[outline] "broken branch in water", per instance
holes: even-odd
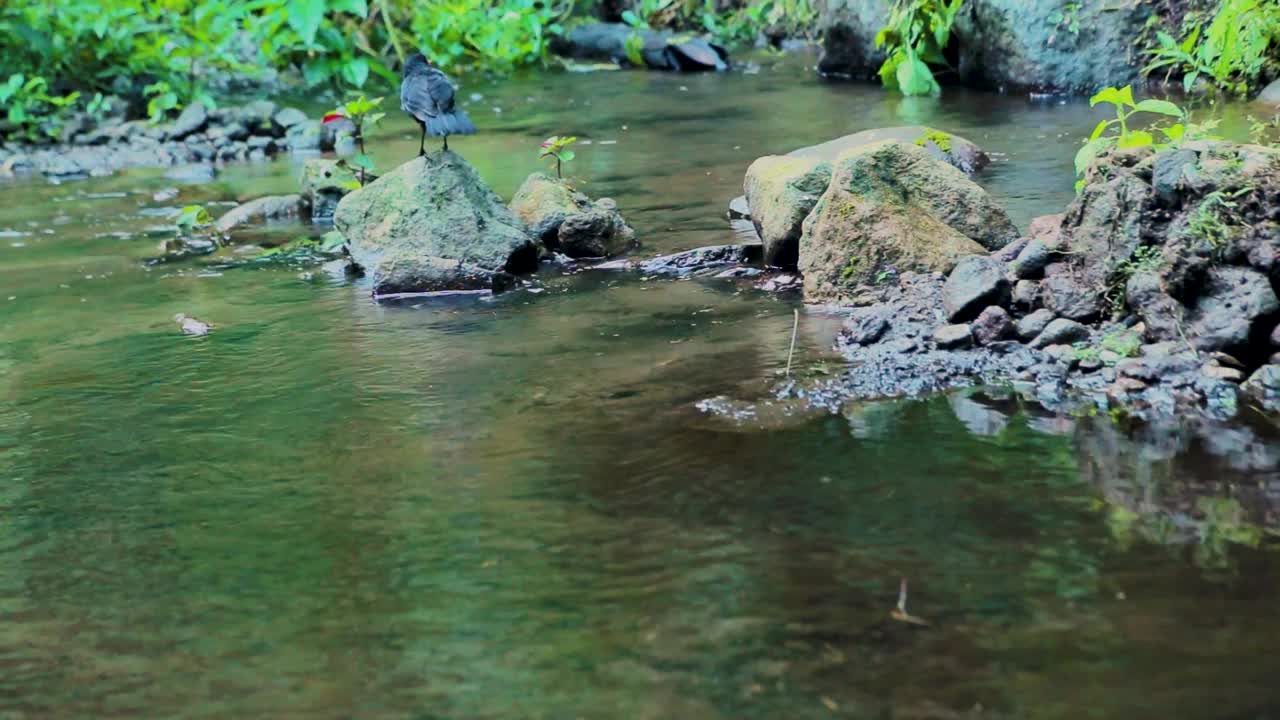
[[[895,620],[924,627],[928,627],[930,623],[923,619],[912,615],[906,610],[908,590],[908,583],[906,577],[901,580],[898,602],[897,605],[891,612],[891,617]]]
[[[798,329],[799,315],[798,309],[794,309],[794,313],[793,330],[791,338],[791,342],[787,360],[786,375],[789,378],[791,374],[792,360],[794,353],[796,342]]]

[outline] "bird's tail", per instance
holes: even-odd
[[[468,135],[475,134],[476,128],[465,113],[459,109],[449,113],[443,113],[428,120],[426,124],[428,134],[433,137],[438,137],[454,135]]]

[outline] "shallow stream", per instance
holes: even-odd
[[[544,270],[539,294],[372,304],[366,288],[327,276],[318,266],[230,249],[211,256],[159,262],[176,207],[294,191],[297,167],[286,160],[225,167],[213,183],[182,185],[155,169],[57,185],[25,180],[0,185],[0,718],[1011,718],[1240,719],[1280,718],[1280,551],[1280,428],[1261,424],[1141,432],[1100,417],[1052,417],[993,393],[865,404],[769,431],[730,425],[693,408],[703,397],[763,395],[785,366],[796,299],[717,282]],[[867,128],[924,123],[969,137],[997,158],[981,179],[1021,225],[1070,201],[1073,152],[1100,116],[1085,104],[949,90],[941,99],[899,99],[869,85],[822,83],[796,57],[746,74],[547,74],[462,88],[481,134],[452,143],[505,198],[537,164],[536,144],[553,133],[583,138],[570,170],[591,194],[615,197],[650,255],[733,240],[722,213],[752,159]],[[839,364],[828,348],[839,319],[802,312],[798,373],[820,373]],[[418,133],[396,114],[370,147],[384,167],[415,154]],[[319,231],[286,221],[243,238],[266,245]],[[216,325],[208,338],[182,337],[171,317],[181,311]],[[891,618],[905,577],[909,612],[928,626]],[[1245,113],[1228,108],[1224,130],[1241,134]]]

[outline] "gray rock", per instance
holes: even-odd
[[[282,131],[286,132],[291,128],[308,120],[307,115],[302,111],[298,109],[289,107],[279,110],[272,116],[275,126]]]
[[[321,147],[322,123],[318,121],[304,120],[289,127],[286,132],[286,143],[292,153],[320,151]]]
[[[640,271],[647,274],[662,275],[686,275],[714,270],[729,265],[758,262],[762,256],[762,247],[758,245],[721,245],[703,247],[683,252],[651,259],[640,264]]]
[[[1278,324],[1273,329],[1269,336],[1269,340],[1272,346],[1276,347],[1280,347],[1280,324]]]
[[[177,119],[165,132],[165,138],[173,140],[182,139],[204,129],[209,120],[208,110],[202,102],[193,102],[186,106]]]
[[[966,324],[952,324],[938,327],[933,334],[933,341],[940,349],[951,350],[967,348],[972,345],[973,338],[970,326]]]
[[[1026,342],[1033,340],[1042,333],[1045,329],[1055,318],[1054,312],[1046,309],[1041,309],[1033,312],[1018,321],[1015,329],[1017,337]]]
[[[1099,290],[1089,286],[1082,280],[1067,274],[1062,274],[1047,278],[1043,283],[1045,294],[1045,305],[1058,316],[1081,322],[1089,322],[1097,319],[1101,313],[1101,299]]]
[[[512,200],[512,210],[534,236],[549,250],[562,253],[572,258],[607,257],[620,253],[634,244],[635,234],[619,213],[615,202],[607,198],[593,201],[564,181],[542,173],[532,173],[516,192]]]
[[[1280,110],[1280,78],[1273,81],[1262,90],[1257,99],[1259,103],[1270,106]]]
[[[1028,310],[1036,308],[1040,302],[1040,284],[1032,280],[1019,280],[1013,287],[1011,300],[1014,306],[1024,310]]]
[[[998,306],[989,306],[983,310],[972,324],[972,335],[979,346],[987,346],[1007,338],[1013,333],[1013,324],[1007,311]]]
[[[1181,327],[1184,321],[1184,308],[1165,291],[1163,284],[1156,273],[1143,273],[1133,274],[1127,281],[1125,290],[1127,303],[1138,315],[1145,327],[1144,339],[1157,342],[1169,342],[1179,337]]]
[[[1030,343],[1032,348],[1045,348],[1051,345],[1060,344],[1069,344],[1089,339],[1089,329],[1076,321],[1064,318],[1059,318],[1050,322],[1038,336]]]
[[[986,306],[1006,303],[1009,286],[1002,264],[992,258],[980,255],[974,255],[961,259],[945,283],[942,295],[944,312],[950,321],[955,322],[972,319]]]
[[[1017,278],[1024,279],[1034,279],[1043,276],[1044,268],[1051,262],[1053,254],[1042,239],[1031,239],[1010,265],[1010,269]]]
[[[1280,302],[1266,276],[1252,269],[1215,266],[1209,270],[1207,284],[1188,316],[1188,334],[1196,348],[1203,350],[1216,350],[1247,345],[1254,323],[1274,315],[1280,308]]]
[[[1280,412],[1280,364],[1269,364],[1261,367],[1248,379],[1242,387],[1244,393],[1270,412]]]
[[[510,286],[510,273],[529,272],[537,268],[538,249],[520,221],[483,182],[473,167],[453,152],[439,151],[411,160],[343,198],[334,214],[335,225],[347,240],[347,249],[354,263],[373,279],[374,294],[482,289],[503,290]]]
[[[1175,202],[1184,187],[1184,179],[1188,173],[1194,172],[1198,161],[1198,154],[1188,149],[1165,150],[1156,154],[1153,168],[1152,185],[1158,195],[1166,202]]]
[[[334,150],[341,138],[354,138],[356,126],[350,119],[344,117],[321,123],[320,148],[326,152]]]
[[[889,327],[889,323],[883,312],[875,308],[857,310],[844,324],[844,337],[851,343],[859,345],[869,345],[878,341]]]
[[[736,197],[730,201],[728,209],[728,216],[730,220],[751,220],[751,211],[746,195]]]
[[[1204,376],[1233,383],[1239,383],[1244,381],[1245,377],[1243,371],[1237,368],[1225,367],[1215,364],[1209,363],[1202,366],[1201,372]]]
[[[241,225],[249,223],[297,216],[301,208],[301,195],[288,195],[286,196],[269,196],[255,199],[233,208],[217,220],[214,227],[220,234],[226,234]]]
[[[244,125],[255,135],[274,135],[277,130],[272,117],[276,114],[276,104],[269,100],[257,100],[248,103],[241,107],[234,115],[240,123]]]

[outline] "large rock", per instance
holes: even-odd
[[[511,209],[526,226],[531,234],[548,248],[574,258],[611,256],[625,250],[634,242],[635,234],[617,211],[616,202],[606,198],[594,202],[562,180],[555,179],[543,173],[531,174],[513,197]]]
[[[755,161],[748,169],[744,183],[746,206],[739,213],[749,214],[765,246],[766,265],[788,268],[794,267],[798,259],[798,245],[803,223],[829,185],[834,161],[847,151],[887,140],[893,140],[918,145],[934,157],[971,174],[985,166],[990,158],[977,145],[959,136],[924,126],[905,126],[861,131],[820,144],[801,148],[782,156],[765,156]]]
[[[503,290],[511,281],[510,274],[533,271],[537,265],[538,249],[520,221],[483,182],[474,168],[459,156],[449,151],[437,151],[406,163],[346,197],[339,203],[333,220],[347,241],[347,249],[354,263],[372,278],[374,294],[480,289]]]
[[[1065,5],[1061,0],[967,0],[953,31],[951,48],[961,79],[969,84],[1012,90],[1032,90],[1088,93],[1109,85],[1120,86],[1137,81],[1145,58],[1133,51],[1133,38],[1139,36],[1152,13],[1151,3],[1115,3],[1110,0],[1083,0]],[[874,46],[875,33],[887,23],[890,3],[859,0],[830,0],[819,4],[817,28],[824,41],[819,70],[824,74],[873,79],[885,55]]]
[[[764,245],[764,260],[767,265],[786,268],[795,267],[798,261],[800,240],[804,222],[830,184],[832,169],[831,160],[814,157],[768,156],[757,159],[748,169],[744,183],[744,190],[749,203],[752,221]]]
[[[1083,280],[1068,274],[1059,274],[1047,279],[1043,282],[1045,306],[1058,316],[1082,322],[1090,322],[1099,318],[1102,311],[1101,288],[1087,286]]]
[[[798,265],[804,277],[807,300],[835,300],[857,285],[868,283],[884,272],[950,272],[961,258],[1001,248],[1017,237],[1017,231],[1003,210],[986,193],[957,169],[935,159],[919,146],[893,141],[884,141],[848,150],[836,160],[830,185],[803,225]]]

